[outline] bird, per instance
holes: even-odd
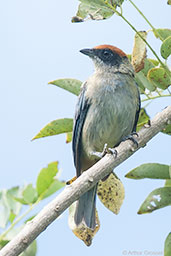
[[[81,53],[90,57],[94,63],[94,73],[82,84],[81,89],[76,106],[73,129],[73,135],[72,146],[75,169],[77,178],[85,171],[95,164],[103,156],[107,145],[107,148],[115,148],[121,141],[133,138],[134,132],[135,134],[140,110],[140,97],[138,87],[135,80],[135,75],[133,67],[129,61],[126,54],[120,49],[111,45],[106,44],[80,50]],[[96,197],[97,185],[96,185],[81,196],[77,201],[74,216],[74,221],[76,226],[82,225],[91,230],[95,230],[97,224],[96,221]]]

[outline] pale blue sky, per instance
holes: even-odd
[[[0,148],[1,162],[1,171],[0,188],[6,188],[31,182],[35,183],[39,170],[50,162],[58,160],[62,174],[61,178],[67,180],[74,176],[75,172],[72,159],[71,145],[64,143],[65,135],[56,136],[31,142],[31,138],[45,125],[52,120],[64,117],[73,117],[77,97],[65,91],[47,83],[52,80],[59,78],[76,78],[84,81],[93,71],[93,65],[87,57],[79,53],[80,49],[105,43],[114,45],[129,53],[132,49],[134,32],[116,15],[105,21],[91,21],[74,25],[70,21],[71,17],[75,15],[78,4],[78,0],[62,1],[48,0],[26,1],[17,0],[0,2],[1,46],[0,71],[1,69],[0,83],[1,87],[0,108],[1,124],[0,128],[1,140]],[[136,214],[140,205],[148,194],[154,189],[164,184],[160,181],[145,180],[139,181],[129,180],[123,177],[131,169],[143,163],[150,162],[157,162],[169,164],[169,136],[159,134],[146,147],[138,152],[127,161],[117,168],[116,173],[122,180],[125,186],[126,196],[123,206],[119,215],[117,216],[105,209],[101,203],[97,203],[101,224],[100,230],[95,237],[92,246],[88,248],[72,234],[67,224],[68,210],[64,213],[60,219],[55,221],[38,239],[38,256],[53,255],[82,255],[109,254],[115,256],[120,256],[124,250],[131,251],[162,251],[165,238],[170,231],[170,219],[171,211],[170,206],[153,213],[141,216]],[[136,3],[156,28],[167,28],[170,23],[170,7],[165,0],[137,1]],[[126,0],[123,6],[125,14],[130,21],[135,24],[138,30],[145,30],[150,28]],[[169,98],[155,100],[147,109],[151,117],[170,103]],[[155,49],[159,51],[160,41],[155,39],[152,33],[147,37]],[[153,57],[149,50],[148,56]]]

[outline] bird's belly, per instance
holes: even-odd
[[[130,101],[130,98],[124,97],[124,101],[120,99],[120,97],[114,99],[109,97],[109,100],[102,104],[102,103],[97,106],[96,104],[92,105],[91,106],[88,112],[87,117],[84,124],[82,136],[82,143],[84,151],[88,156],[93,151],[102,152],[104,146],[107,142],[108,147],[113,147],[117,145],[123,138],[131,133],[134,125],[136,111],[136,107],[134,101]]]

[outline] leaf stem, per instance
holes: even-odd
[[[164,94],[162,95],[158,95],[150,97],[151,98],[142,99],[141,102],[144,102],[150,100],[157,99],[155,98],[167,97],[171,96],[170,94]]]
[[[154,27],[146,17],[141,11],[135,4],[132,0],[129,0],[129,1],[139,13],[145,20],[149,25],[152,29],[153,32],[156,37],[156,34],[158,38],[159,37],[161,41],[163,41],[162,37],[160,35]]]
[[[143,93],[149,100],[150,98],[150,97],[144,90],[144,93]]]

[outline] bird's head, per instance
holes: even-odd
[[[125,73],[129,73],[133,74],[134,73],[133,68],[128,59],[125,53],[120,49],[114,46],[110,45],[100,45],[90,49],[83,49],[79,51],[84,54],[89,56],[93,61],[95,65],[95,69],[99,71],[104,71]]]

